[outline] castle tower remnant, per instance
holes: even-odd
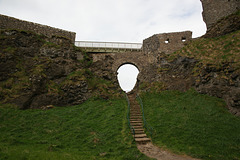
[[[202,13],[203,19],[207,26],[207,30],[210,30],[213,25],[219,21],[221,19],[236,12],[240,9],[240,0],[201,0],[203,8],[203,12]]]

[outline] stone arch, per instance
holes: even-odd
[[[144,65],[146,62],[146,57],[141,53],[143,52],[127,52],[125,53],[116,54],[114,57],[114,61],[112,65],[112,69],[114,73],[117,73],[118,68],[124,64],[131,64],[137,67],[140,73],[143,69]]]
[[[117,72],[120,67],[126,64],[130,64],[133,65],[138,69],[139,73],[137,77],[137,81],[139,81],[139,77],[141,76],[142,72],[141,73],[142,69],[142,66],[136,62],[132,61],[129,61],[121,59],[119,60],[118,60],[113,64],[113,68],[112,68],[116,76],[115,76],[117,80],[117,77],[118,73]]]
[[[139,73],[140,73],[142,69],[140,68],[142,68],[141,65],[131,60],[129,61],[130,60],[121,59],[119,60],[117,60],[113,65],[112,70],[117,74],[118,69],[122,66],[126,64],[130,64],[135,66],[139,71]]]
[[[116,73],[120,67],[127,64],[130,64],[136,67],[138,69],[139,73],[140,71],[139,67],[135,64],[131,62],[127,62],[123,63],[117,68]]]
[[[121,64],[121,66],[120,64],[116,70],[116,79],[118,80],[119,84],[120,87],[120,81],[118,79],[118,72],[117,71],[123,66],[129,64],[137,68],[137,69],[139,73],[137,75],[135,84],[132,89],[133,90],[134,90],[138,89],[139,83],[139,77],[138,79],[140,72],[140,71],[139,67],[135,64],[131,62],[125,62]],[[123,87],[122,89],[124,90]]]
[[[150,61],[150,57],[145,55],[141,52],[127,52],[123,53],[118,53],[114,55],[114,60],[112,64],[112,70],[115,75],[117,81],[117,71],[121,65],[122,66],[124,64],[132,64],[137,67],[137,68],[139,71],[139,73],[137,77],[138,82],[143,80],[144,78],[146,67],[149,66]]]

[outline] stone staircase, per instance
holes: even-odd
[[[141,144],[145,144],[152,141],[151,140],[151,139],[147,137],[147,136],[144,131],[143,123],[142,114],[141,108],[136,99],[136,94],[132,93],[131,93],[127,95],[130,103],[130,123],[133,128],[134,128],[135,134],[134,138],[135,138],[136,143]]]

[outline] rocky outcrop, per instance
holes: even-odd
[[[228,63],[226,63],[220,68],[213,67],[209,65],[203,68],[197,78],[197,80],[194,86],[198,92],[205,94],[206,94],[224,99],[226,103],[228,108],[231,112],[232,113],[240,116],[240,73],[234,68]]]
[[[202,13],[203,19],[206,24],[207,28],[207,32],[208,31],[214,27],[217,22],[223,18],[235,13],[236,12],[240,9],[240,1],[238,0],[201,0],[203,8],[203,12]]]
[[[43,106],[52,105],[62,106],[79,104],[83,102],[89,97],[87,81],[85,77],[85,72],[84,61],[80,62],[77,59],[77,55],[80,51],[74,47],[70,40],[64,38],[54,39],[50,39],[42,35],[39,35],[29,32],[13,30],[0,30],[0,76],[0,99],[1,103],[12,103],[24,109],[31,108],[39,108]],[[53,44],[53,40],[58,42]]]
[[[220,98],[224,99],[230,112],[233,114],[240,116],[240,73],[236,68],[231,66],[231,64],[227,63],[220,68],[218,68],[212,65],[203,66],[199,61],[191,58],[179,56],[172,61],[162,58],[156,79],[157,80],[163,83],[166,89],[173,90],[185,91],[191,88],[195,88],[199,93],[206,94]]]
[[[161,58],[160,64],[160,68],[158,68],[158,74],[157,79],[165,85],[167,89],[172,90],[186,91],[192,87],[194,85],[195,81],[195,77],[192,76],[192,70],[197,62],[194,58],[182,57],[180,56],[174,60],[169,62],[169,61],[164,58]]]
[[[209,38],[210,38],[222,36],[235,31],[240,30],[240,9],[239,11],[235,13],[223,18],[217,22],[216,21],[215,25],[208,29],[206,34],[202,37]]]

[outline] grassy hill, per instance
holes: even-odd
[[[149,159],[140,153],[134,143],[128,127],[126,118],[127,108],[127,104],[125,99],[105,100],[95,99],[91,99],[80,105],[69,107],[59,107],[49,110],[23,110],[15,109],[11,106],[0,106],[0,159],[84,159]],[[153,143],[158,146],[179,154],[185,154],[202,159],[213,160],[240,160],[240,118],[232,115],[228,112],[223,101],[217,98],[199,94],[191,89],[184,93],[176,91],[164,91],[161,93],[143,93],[142,98],[145,109],[145,117],[154,130],[152,138]]]
[[[126,119],[127,103],[125,99],[111,100],[92,100],[87,101],[81,105],[69,107],[59,107],[49,110],[23,110],[15,109],[10,106],[0,106],[0,160],[9,159],[15,160],[17,159],[22,160],[29,159],[36,160],[49,159],[53,160],[66,159],[68,160],[73,159],[129,159],[148,159],[139,152],[136,146],[133,142],[133,139],[129,131]]]
[[[154,133],[152,137],[153,143],[159,146],[167,149],[173,152],[181,154],[186,154],[197,158],[211,160],[240,160],[240,117],[236,117],[229,113],[225,107],[225,103],[221,99],[200,94],[193,90],[190,90],[184,93],[176,91],[165,91],[159,94],[153,93],[145,93],[142,97],[145,108],[145,116],[148,122],[154,129]]]

